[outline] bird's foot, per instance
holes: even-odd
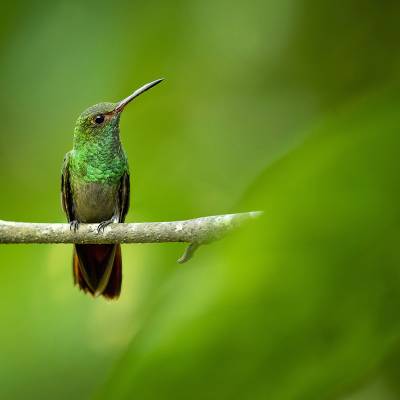
[[[74,220],[70,222],[70,230],[73,230],[75,233],[79,228],[79,221],[75,220]]]
[[[104,221],[100,222],[97,229],[98,233],[103,233],[105,228],[109,225],[113,223],[118,222],[118,221],[119,220],[114,217],[111,218],[111,219]]]

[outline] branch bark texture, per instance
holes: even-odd
[[[53,223],[32,223],[4,221],[0,220],[0,243],[4,244],[31,243],[74,243],[87,244],[116,243],[149,243],[172,242],[185,242],[199,245],[208,243],[218,239],[248,220],[258,217],[262,213],[257,211],[242,213],[211,216],[182,221],[160,222],[126,223],[120,223],[112,224],[105,228],[104,232],[98,232],[98,224],[81,224],[76,232],[70,229],[69,224]],[[183,258],[182,262],[187,261]]]

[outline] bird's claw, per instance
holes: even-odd
[[[108,220],[100,222],[97,228],[98,233],[104,233],[104,229],[109,225],[113,223],[114,221],[115,220],[111,219],[109,220]]]
[[[75,233],[79,228],[79,221],[75,220],[74,220],[70,222],[70,230],[73,230]]]

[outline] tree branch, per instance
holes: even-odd
[[[107,226],[103,232],[98,232],[98,224],[81,224],[76,232],[70,229],[69,224],[31,223],[4,221],[0,220],[0,244],[35,243],[69,243],[92,244],[117,243],[150,243],[173,242],[186,242],[191,244],[178,262],[184,262],[191,258],[198,246],[217,240],[246,221],[259,216],[263,213],[258,211],[235,214],[230,214],[205,217],[182,221],[131,223],[117,223]]]

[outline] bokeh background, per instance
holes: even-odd
[[[182,267],[175,262],[185,247],[181,244],[123,245],[124,276],[122,297],[115,303],[87,297],[72,286],[71,245],[4,245],[0,247],[0,397],[6,399],[38,398],[43,399],[290,399],[391,400],[400,398],[400,346],[399,193],[400,98],[399,1],[353,0],[343,2],[296,0],[234,2],[225,0],[150,1],[54,1],[30,2],[17,0],[2,5],[0,29],[1,63],[0,218],[7,220],[64,222],[60,206],[60,171],[63,155],[71,148],[73,127],[79,113],[96,102],[120,100],[142,84],[163,76],[166,82],[142,96],[124,112],[121,129],[132,172],[133,204],[127,221],[158,221],[251,210],[264,210],[264,217],[217,243],[201,248],[192,261]]]

